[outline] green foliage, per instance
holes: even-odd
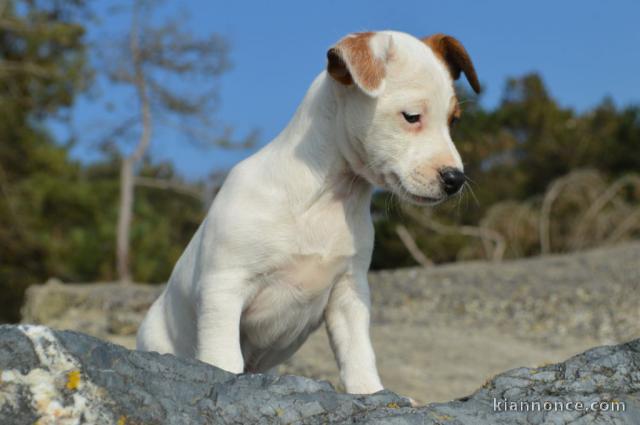
[[[113,280],[115,276],[114,265],[115,228],[119,187],[119,163],[114,159],[85,167],[69,159],[68,149],[55,142],[44,128],[43,120],[64,112],[88,81],[83,28],[73,20],[86,11],[81,1],[66,2],[48,1],[17,1],[3,3],[0,7],[0,224],[0,321],[15,321],[19,319],[19,309],[24,291],[28,285],[42,282],[53,276],[69,281],[86,281]],[[183,248],[201,221],[203,213],[202,201],[183,195],[145,187],[137,189],[133,230],[134,276],[137,281],[158,282],[165,280]],[[165,164],[153,166],[145,164],[140,174],[150,177],[175,178],[171,167]]]
[[[0,8],[0,96],[4,109],[9,104],[18,108],[18,114],[28,111],[31,116],[41,116],[58,112],[62,108],[72,104],[75,93],[88,80],[84,39],[84,28],[73,20],[79,10],[83,9],[83,1],[60,2],[56,1],[35,1],[16,0],[2,2]]]
[[[54,166],[43,167],[14,183],[0,205],[0,215],[3,225],[0,230],[0,290],[2,297],[0,304],[0,320],[17,320],[22,293],[28,285],[42,282],[53,276],[72,282],[114,281],[115,277],[115,228],[119,187],[119,167],[116,161],[83,167],[68,159],[65,150],[48,140],[38,152],[27,152],[28,163],[41,157]],[[138,187],[132,231],[133,273],[136,282],[162,282],[166,280],[179,256],[204,216],[203,202],[191,196],[152,188]],[[171,166],[166,164],[153,166],[146,164],[140,172],[146,177],[167,176],[175,180]]]
[[[3,1],[0,7],[0,223],[0,281],[2,296],[0,300],[0,319],[17,320],[16,300],[20,299],[25,285],[41,279],[50,272],[57,252],[61,249],[59,241],[59,229],[49,224],[55,224],[50,213],[50,208],[63,208],[69,199],[67,188],[78,168],[67,160],[65,150],[55,145],[40,124],[42,119],[58,113],[72,103],[74,95],[86,81],[85,54],[82,27],[74,23],[72,17],[82,5],[79,1],[72,2],[22,1]]]

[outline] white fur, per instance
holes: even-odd
[[[404,33],[384,32],[374,35],[371,44],[377,57],[386,57],[386,78],[380,92],[366,94],[355,85],[343,86],[323,71],[315,80],[290,123],[276,139],[233,168],[206,217],[176,265],[166,289],[151,308],[138,333],[138,348],[196,358],[235,373],[269,370],[293,354],[324,319],[347,392],[372,393],[382,389],[369,336],[370,302],[367,274],[373,246],[373,227],[369,209],[374,184],[394,191],[409,200],[432,204],[445,198],[436,170],[442,166],[463,167],[449,135],[447,117],[454,91],[448,71],[425,44]],[[416,135],[406,131],[401,111],[425,110],[425,130]]]

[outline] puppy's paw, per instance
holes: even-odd
[[[422,404],[417,401],[411,397],[403,396],[402,397],[409,401],[410,405],[414,408],[416,407],[420,407]]]

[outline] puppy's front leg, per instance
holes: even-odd
[[[198,341],[197,346],[198,359],[233,373],[242,373],[244,369],[244,360],[242,354],[240,342],[240,322],[244,301],[241,290],[243,282],[234,274],[219,274],[202,281],[200,287],[197,314]]]
[[[375,356],[369,334],[370,310],[370,298],[368,282],[365,273],[348,274],[336,283],[332,291],[325,313],[325,320],[331,343],[340,371],[341,378],[347,392],[358,394],[373,393],[383,389],[377,370],[375,362]]]

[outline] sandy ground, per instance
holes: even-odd
[[[447,326],[427,327],[407,324],[372,325],[371,334],[377,358],[378,368],[384,387],[411,398],[421,403],[447,401],[469,395],[496,374],[516,367],[532,367],[558,362],[603,342],[592,339],[566,339],[559,345],[544,344],[539,341],[530,341],[492,329],[473,329]],[[322,327],[312,335],[296,354],[279,369],[279,373],[300,375],[329,381],[337,388],[342,389],[336,364],[325,329]],[[121,336],[110,339],[129,348],[136,348],[133,337]]]
[[[480,387],[491,377],[500,372],[522,366],[531,367],[561,361],[598,344],[593,340],[565,340],[561,346],[552,346],[524,340],[492,329],[468,329],[449,327],[425,327],[406,324],[402,325],[373,325],[371,333],[377,357],[378,369],[385,387],[423,403],[450,400],[468,395]],[[315,333],[285,366],[281,368],[281,373],[299,374],[328,380],[340,388],[337,368],[324,327]]]

